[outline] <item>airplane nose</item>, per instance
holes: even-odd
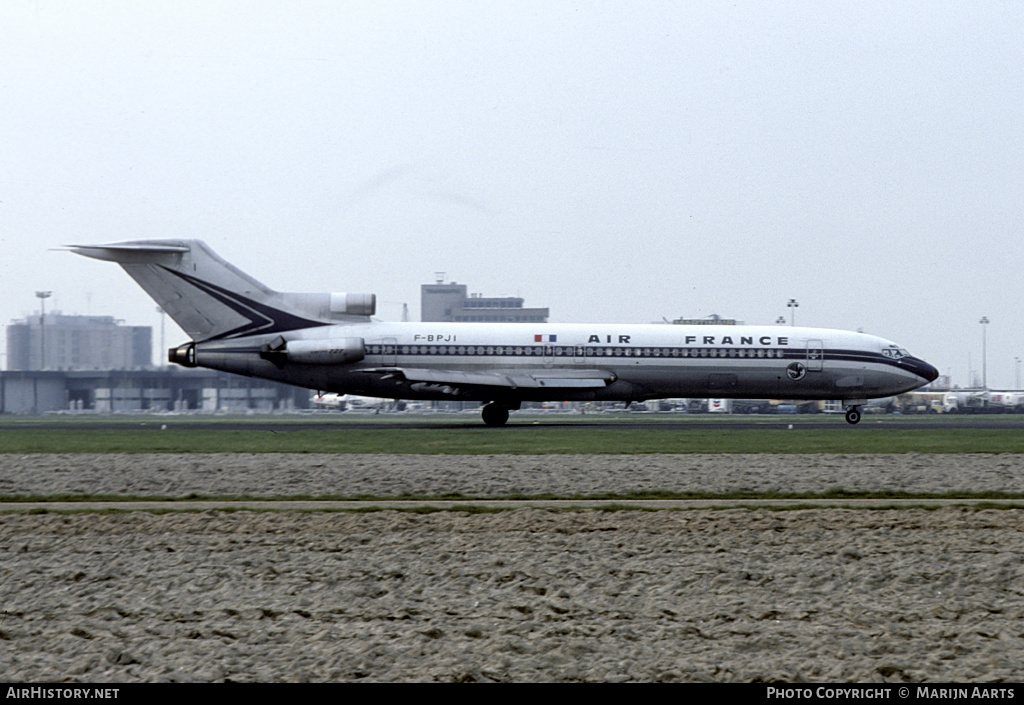
[[[912,372],[930,382],[934,381],[939,375],[939,371],[932,365],[918,358],[907,358],[907,361],[910,362]]]

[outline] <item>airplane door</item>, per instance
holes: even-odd
[[[807,340],[806,358],[807,370],[813,372],[820,372],[823,368],[823,342],[820,340]]]
[[[575,345],[574,348],[574,363],[583,363],[586,361],[587,349],[584,345]]]
[[[543,362],[544,366],[548,368],[552,367],[554,360],[555,353],[554,346],[550,345],[543,345]]]

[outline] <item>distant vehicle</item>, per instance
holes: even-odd
[[[708,413],[731,413],[732,407],[732,400],[727,398],[715,398],[711,399],[708,399]]]
[[[898,401],[901,413],[906,414],[931,414],[948,413],[946,402],[947,394],[942,392],[915,391],[899,396]]]
[[[188,367],[203,367],[279,381],[324,392],[396,399],[481,401],[486,425],[502,425],[524,401],[642,401],[671,397],[797,399],[841,399],[849,423],[857,423],[867,399],[894,395],[922,386],[938,377],[937,369],[888,340],[865,334],[827,329],[770,326],[465,323],[389,323],[372,320],[376,301],[373,294],[277,293],[220,258],[199,240],[142,240],[109,244],[70,246],[76,254],[119,263],[193,340],[169,351],[169,361]]]
[[[771,413],[775,411],[770,400],[758,399],[736,399],[731,401],[731,413],[738,414],[758,414]]]
[[[1005,391],[978,389],[971,390],[956,390],[948,392],[944,395],[942,404],[944,409],[947,413],[1024,413],[1024,391],[1013,390]]]
[[[776,411],[775,406],[771,400],[763,399],[743,399],[721,398],[707,399],[707,409],[709,413],[748,414],[753,414],[772,413]]]
[[[883,414],[891,414],[896,412],[899,408],[897,399],[894,397],[889,397],[871,400],[865,407],[865,412],[870,413]]]
[[[1004,413],[1024,413],[1024,391],[1001,391],[991,390],[989,393],[989,402],[990,406],[997,408]]]

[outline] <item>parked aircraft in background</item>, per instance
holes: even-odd
[[[365,410],[369,409],[378,410],[394,402],[389,399],[333,393],[317,393],[310,400],[314,406],[323,408],[336,409],[340,411],[351,410]]]
[[[396,399],[481,401],[484,423],[502,426],[523,401],[631,401],[676,397],[842,400],[849,423],[857,423],[867,399],[891,396],[920,387],[938,377],[937,369],[890,341],[866,334],[827,329],[773,326],[751,326],[376,322],[374,294],[283,293],[270,289],[222,259],[199,240],[145,240],[109,244],[70,246],[76,254],[119,263],[193,340],[169,351],[169,361],[188,367],[202,367],[274,380],[324,392]]]

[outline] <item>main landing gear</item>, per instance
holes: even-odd
[[[857,424],[861,419],[861,412],[859,406],[851,406],[847,408],[845,417],[847,422],[851,424]]]
[[[493,402],[485,405],[482,410],[482,418],[485,424],[492,427],[505,425],[508,420],[510,409],[519,409],[521,405],[517,403],[512,405]]]

